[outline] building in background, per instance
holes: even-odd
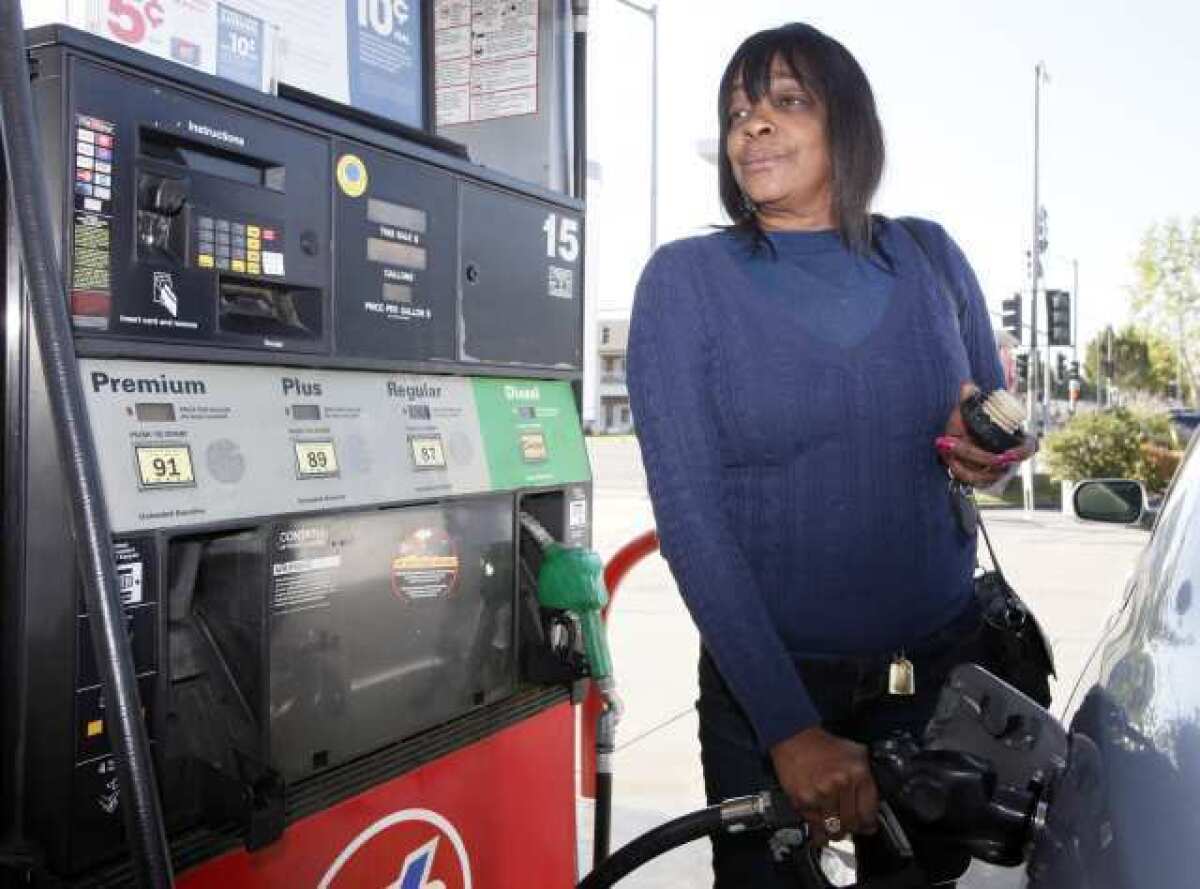
[[[598,370],[596,411],[593,430],[598,433],[626,433],[632,430],[633,424],[626,381],[626,359],[628,343],[629,321],[627,317],[599,319],[596,334],[596,366]]]

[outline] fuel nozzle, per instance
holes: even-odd
[[[539,602],[543,607],[570,612],[579,620],[592,678],[602,690],[611,685],[612,665],[601,612],[609,600],[603,577],[603,565],[597,553],[582,547],[564,545],[553,538],[540,522],[528,513],[521,512],[520,519],[522,526],[538,544],[544,555],[538,575],[537,593]]]

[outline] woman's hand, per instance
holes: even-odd
[[[830,839],[837,839],[847,833],[875,833],[878,804],[878,792],[870,770],[866,747],[830,734],[818,726],[803,731],[774,745],[770,753],[777,777],[792,803],[810,826],[814,842],[821,844]]]
[[[1038,450],[1035,436],[1027,435],[1022,445],[998,455],[990,452],[973,443],[968,434],[960,409],[961,402],[977,389],[972,383],[964,383],[960,390],[959,402],[952,411],[944,432],[935,442],[937,450],[955,478],[974,487],[985,488],[995,484],[1014,465],[1022,462],[1032,456]]]

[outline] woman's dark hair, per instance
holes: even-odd
[[[825,109],[826,131],[832,172],[833,214],[843,241],[850,248],[863,253],[870,251],[873,235],[869,206],[882,177],[885,153],[883,135],[871,87],[860,65],[842,44],[808,24],[794,23],[756,33],[744,41],[732,57],[721,79],[718,99],[719,139],[718,152],[718,183],[721,202],[734,224],[733,228],[752,236],[756,244],[765,240],[755,214],[736,181],[725,147],[731,124],[728,110],[735,85],[741,85],[750,101],[755,103],[770,90],[772,60],[782,59],[805,90]]]

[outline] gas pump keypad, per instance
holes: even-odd
[[[199,268],[215,269],[256,276],[283,276],[286,269],[283,251],[283,226],[277,223],[251,223],[218,218],[208,215],[201,215],[197,218],[194,254]]]

